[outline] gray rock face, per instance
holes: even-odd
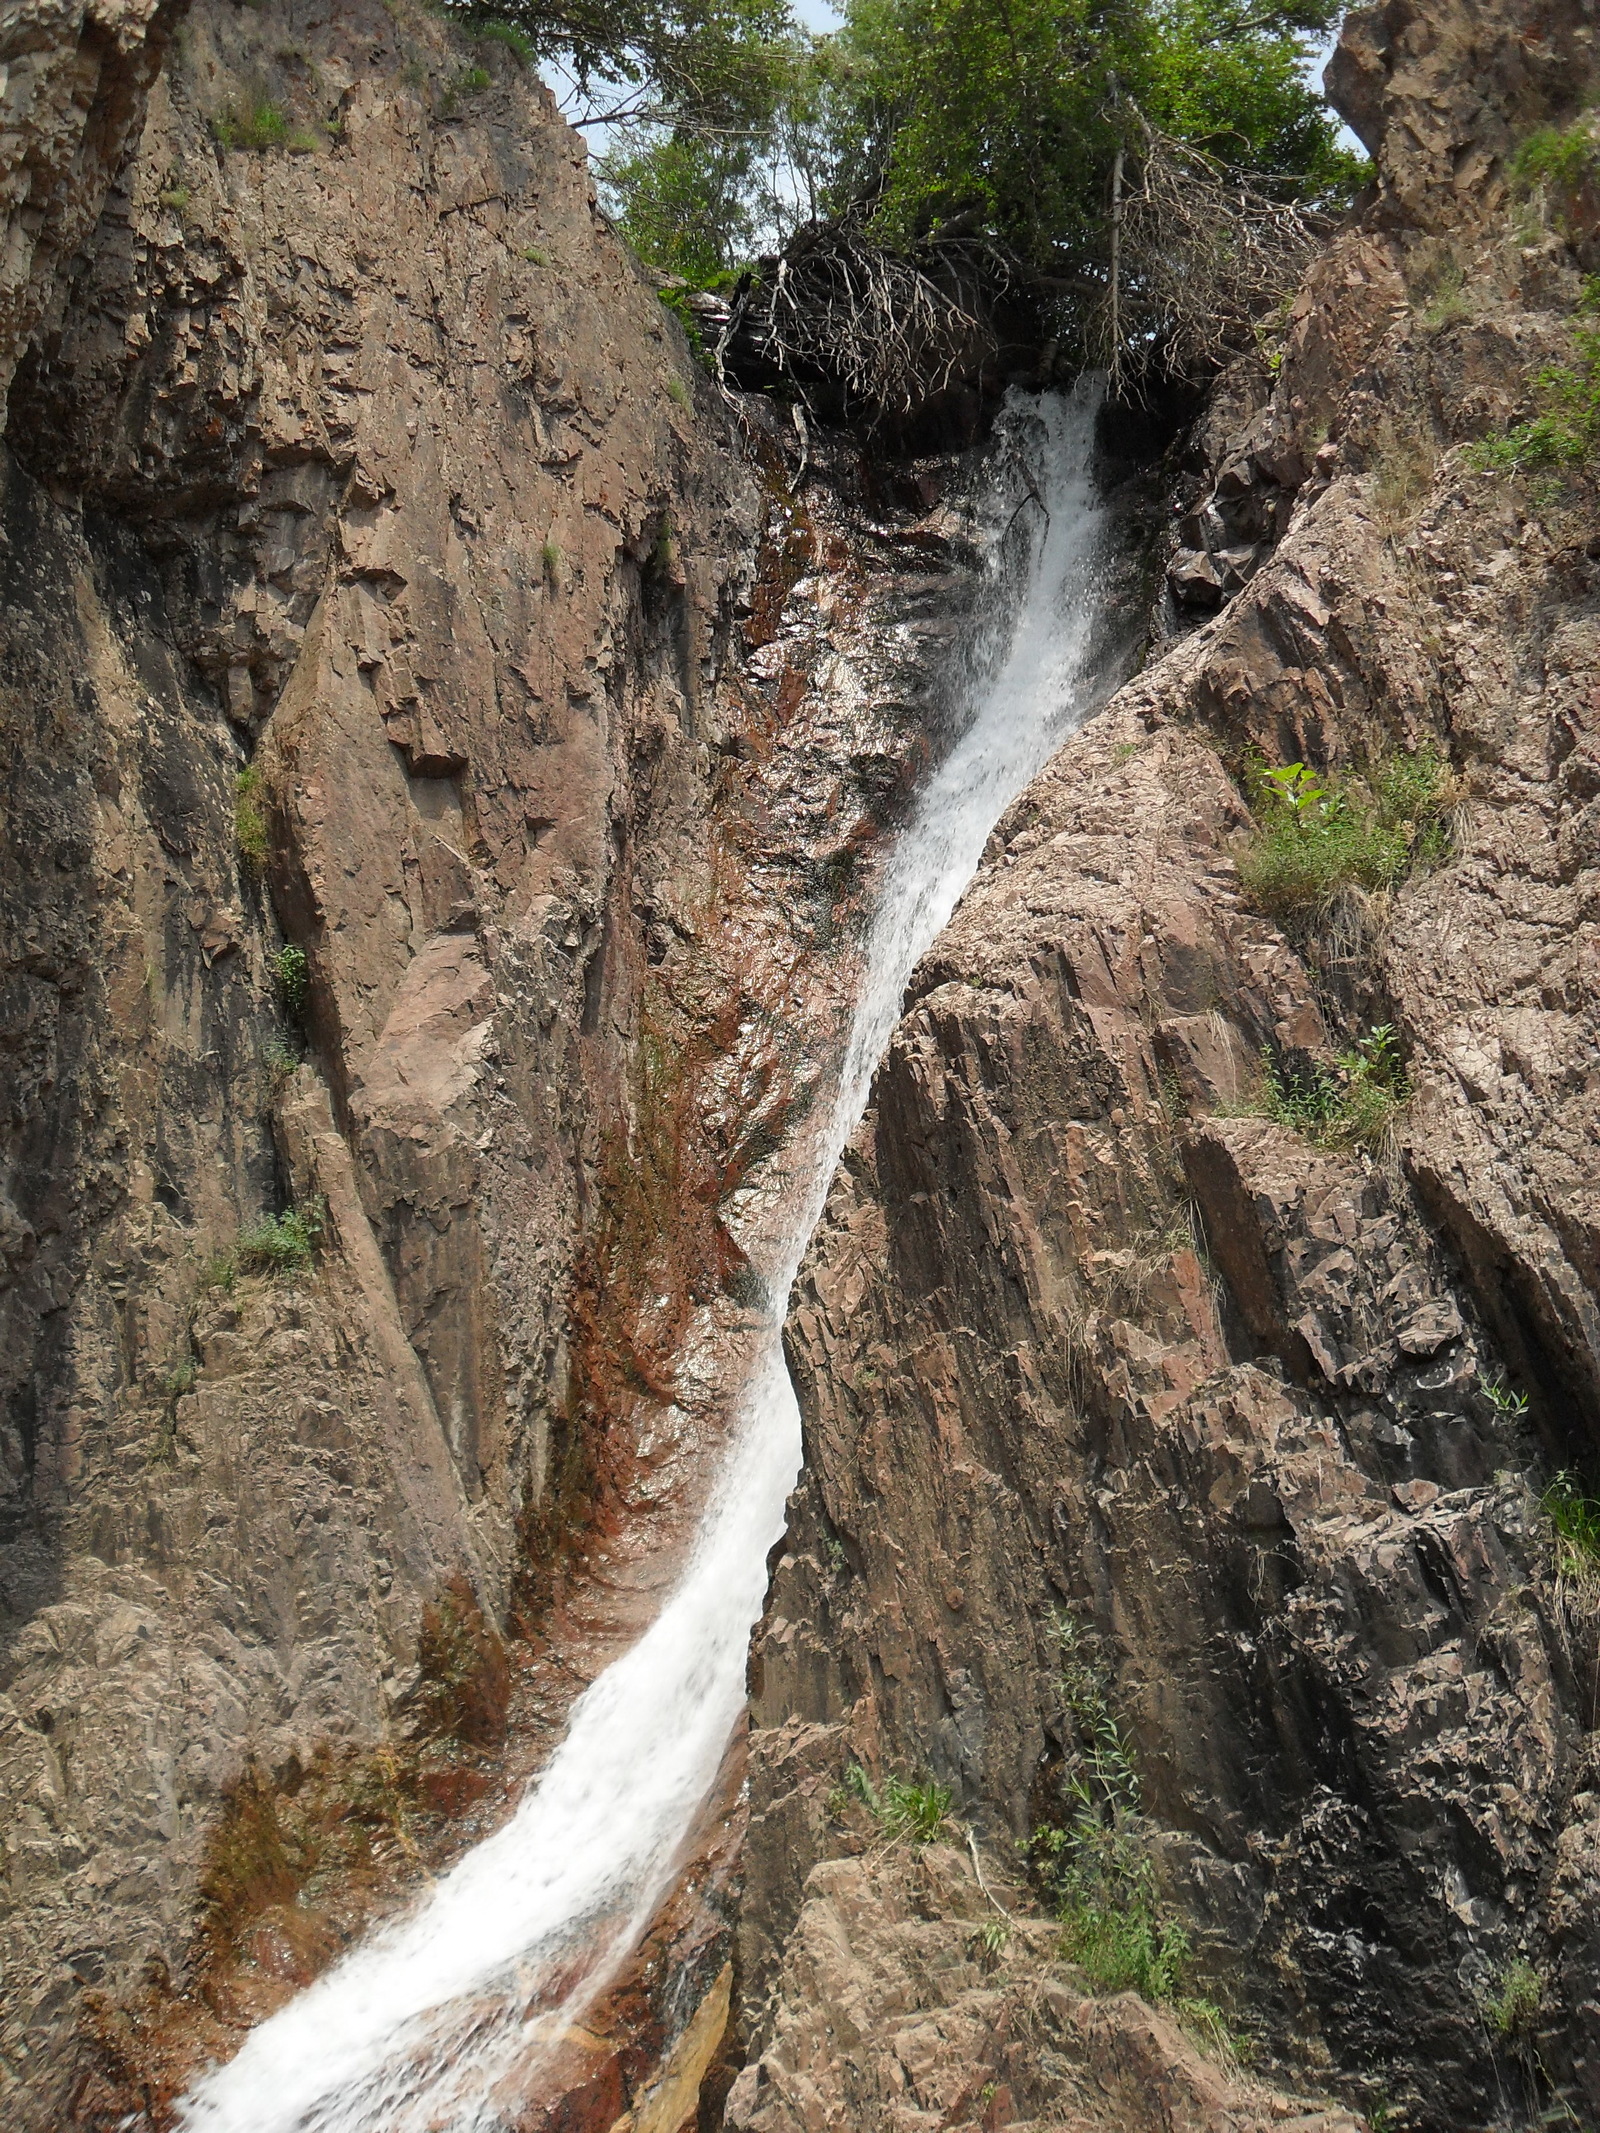
[[[752,1825],[743,1936],[750,2102],[789,2079],[782,2040],[803,2017],[827,1857],[841,1848],[835,1789],[846,1763],[945,1782],[996,1852],[1056,1816],[1078,1742],[1055,1625],[1065,1612],[1113,1673],[1115,1706],[1134,1743],[1162,1888],[1194,1932],[1207,1985],[1260,2032],[1267,2066],[1437,2129],[1595,2108],[1592,1611],[1560,1571],[1539,1488],[1552,1469],[1593,1460],[1599,1285],[1589,1229],[1597,1024],[1587,772],[1597,609],[1583,505],[1473,471],[1459,446],[1526,408],[1530,367],[1563,351],[1585,230],[1527,237],[1508,198],[1502,161],[1513,136],[1567,101],[1592,20],[1433,7],[1353,17],[1333,75],[1359,81],[1363,130],[1378,144],[1378,200],[1314,268],[1293,312],[1277,379],[1232,380],[1207,431],[1217,555],[1247,522],[1256,548],[1207,574],[1190,524],[1176,571],[1219,610],[1130,686],[1014,806],[952,926],[926,959],[798,1287],[787,1338],[806,1423],[807,1470],[753,1660]],[[1249,825],[1239,782],[1247,750],[1342,768],[1432,745],[1461,781],[1451,857],[1321,938],[1316,962],[1250,906],[1234,864]],[[1415,1092],[1383,1154],[1321,1150],[1260,1113],[1260,1052],[1327,1059],[1382,1021],[1398,1025]],[[1537,2007],[1507,2036],[1483,2012],[1520,1964],[1538,1973]],[[849,2067],[887,2043],[887,2013],[837,2051]],[[988,2123],[970,2098],[942,2123]]]

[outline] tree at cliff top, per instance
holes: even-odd
[[[603,181],[626,232],[646,256],[700,280],[747,257],[754,242],[781,244],[802,230],[810,279],[831,291],[824,335],[839,336],[835,288],[858,281],[869,250],[926,264],[958,298],[986,274],[1024,289],[1068,354],[1130,370],[1152,361],[1180,374],[1201,375],[1296,283],[1316,233],[1315,210],[1343,204],[1365,166],[1337,144],[1335,121],[1305,78],[1308,53],[1337,11],[1329,0],[848,0],[844,25],[834,37],[775,34],[763,80],[767,119],[749,102],[746,124],[711,134],[690,122],[644,131],[603,167]],[[843,233],[854,251],[845,263],[819,259],[818,222]],[[959,301],[948,313],[952,346],[973,323]]]

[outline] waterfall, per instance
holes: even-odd
[[[919,797],[887,863],[868,936],[863,986],[831,1113],[790,1164],[781,1212],[762,1270],[776,1307],[747,1371],[728,1452],[681,1581],[648,1631],[580,1696],[562,1743],[507,1823],[458,1862],[408,1913],[367,1940],[256,2030],[231,2062],[205,2075],[179,2108],[184,2133],[490,2133],[509,2124],[538,2060],[616,1975],[673,1883],[684,1841],[711,1789],[743,1704],[747,1642],[764,1600],[766,1565],[800,1461],[800,1419],[780,1348],[783,1307],[844,1143],[859,1118],[915,963],[951,915],[1001,811],[1099,700],[1095,582],[1105,523],[1088,474],[1098,391],[1086,382],[1069,398],[1013,399],[1003,418],[987,508],[994,530],[982,617],[965,651],[956,692],[963,730]]]

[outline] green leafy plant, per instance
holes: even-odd
[[[1096,1992],[1134,1990],[1156,2003],[1170,2005],[1201,2042],[1231,2055],[1238,2049],[1225,2016],[1214,2003],[1184,1990],[1193,1952],[1188,1934],[1161,1906],[1131,1744],[1112,1710],[1107,1679],[1090,1654],[1077,1623],[1063,1615],[1057,1625],[1062,1650],[1061,1687],[1078,1745],[1060,1784],[1066,1818],[1037,1828],[1025,1846],[1033,1875],[1062,1922],[1062,1954],[1084,1971]]]
[[[675,373],[669,373],[666,380],[666,393],[675,405],[682,409],[688,409],[692,403],[689,391],[682,378]]]
[[[1483,472],[1576,470],[1591,466],[1600,447],[1600,322],[1586,321],[1574,326],[1572,361],[1542,366],[1531,375],[1538,411],[1499,436],[1480,439],[1467,450],[1468,463]],[[1593,310],[1596,282],[1591,279],[1587,303]]]
[[[191,195],[190,188],[180,185],[173,185],[162,190],[158,195],[158,201],[161,206],[181,215],[188,205]]]
[[[198,1371],[193,1355],[185,1357],[174,1367],[165,1380],[164,1389],[168,1396],[174,1399],[185,1396],[192,1391],[197,1379]]]
[[[212,122],[212,132],[219,145],[227,152],[241,150],[263,152],[286,146],[290,130],[287,115],[280,104],[266,97],[253,97],[240,102],[230,102]]]
[[[281,1007],[286,1016],[297,1022],[303,1019],[310,1005],[310,980],[308,959],[304,950],[291,942],[269,957],[269,964]]]
[[[1397,1033],[1391,1024],[1377,1025],[1330,1065],[1312,1060],[1278,1058],[1269,1050],[1262,1051],[1263,1111],[1278,1123],[1325,1147],[1379,1146],[1411,1094]]]
[[[446,85],[440,99],[440,114],[447,120],[456,116],[465,99],[480,94],[491,86],[492,77],[487,69],[480,65],[471,65],[459,69]]]
[[[1536,1968],[1519,1956],[1508,1961],[1500,1971],[1492,1989],[1485,1994],[1481,2002],[1485,2023],[1496,2036],[1507,2041],[1526,2040],[1534,2030],[1542,2005],[1542,1982]]]
[[[235,836],[241,863],[247,873],[257,878],[264,870],[268,854],[268,834],[266,818],[261,803],[263,784],[260,774],[253,766],[248,766],[237,774],[235,782]]]
[[[559,585],[562,562],[562,549],[553,536],[548,536],[542,543],[540,552],[541,566],[546,581],[553,586]]]
[[[1600,169],[1600,144],[1583,120],[1566,127],[1547,126],[1534,131],[1516,149],[1508,166],[1513,185],[1525,194],[1543,185],[1575,190]]]
[[[1529,1400],[1526,1394],[1513,1391],[1503,1380],[1484,1380],[1481,1389],[1493,1408],[1500,1414],[1510,1419],[1519,1420],[1526,1418],[1529,1411]]]
[[[495,43],[507,49],[522,66],[532,66],[536,61],[537,53],[534,41],[528,33],[511,22],[497,18],[473,22],[472,35],[479,43]]]
[[[1347,889],[1390,890],[1411,872],[1440,864],[1449,852],[1446,818],[1454,799],[1454,782],[1447,765],[1430,746],[1413,753],[1380,758],[1364,775],[1338,779],[1297,762],[1273,768],[1254,755],[1247,759],[1245,778],[1257,826],[1237,861],[1241,881],[1251,899],[1281,923],[1299,931],[1327,911]]]
[[[551,263],[550,254],[543,248],[536,245],[529,245],[521,248],[520,256],[527,262],[540,267],[548,267]]]
[[[269,1215],[238,1233],[233,1252],[235,1271],[244,1274],[256,1273],[282,1277],[306,1271],[311,1267],[325,1231],[325,1209],[319,1200],[300,1208],[291,1208],[275,1216]]]

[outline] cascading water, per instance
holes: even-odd
[[[179,2109],[185,2133],[489,2133],[511,2121],[542,2056],[614,1977],[672,1884],[685,1840],[714,1782],[743,1702],[747,1640],[763,1603],[767,1562],[800,1461],[800,1421],[781,1351],[782,1310],[842,1147],[858,1119],[915,963],[950,916],[1000,812],[1097,701],[1095,578],[1104,522],[1088,475],[1097,392],[1083,384],[1070,398],[1015,402],[1006,413],[993,502],[996,527],[984,624],[968,653],[962,686],[966,726],[923,792],[886,868],[867,947],[864,984],[829,1119],[791,1159],[763,1270],[777,1308],[745,1373],[731,1445],[681,1582],[648,1632],[579,1698],[564,1741],[509,1821],[459,1862],[410,1913],[369,1940],[252,2034],[233,2061],[204,2078]],[[1033,477],[1007,522],[1020,460]]]

